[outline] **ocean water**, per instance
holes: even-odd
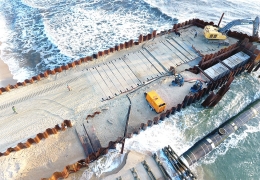
[[[230,0],[195,0],[191,1],[187,0],[182,1],[164,0],[114,0],[112,1],[102,0],[5,0],[0,0],[0,23],[1,59],[8,65],[11,72],[18,81],[22,81],[48,69],[53,69],[57,66],[60,66],[72,61],[115,46],[115,45],[132,39],[136,40],[140,34],[146,34],[150,33],[154,30],[160,31],[172,28],[173,24],[194,18],[198,18],[217,23],[222,13],[225,13],[222,23],[224,25],[230,21],[239,18],[255,18],[259,13],[260,1],[256,0],[245,1],[241,0],[234,2]],[[232,27],[232,30],[237,30],[251,34],[252,32],[252,25]]]
[[[149,127],[145,131],[141,131],[139,135],[135,135],[130,139],[126,139],[125,147],[124,151],[136,151],[143,154],[150,155],[154,153],[158,154],[170,174],[174,175],[174,171],[161,150],[163,147],[170,145],[175,151],[179,155],[183,154],[194,144],[227,120],[235,116],[240,112],[251,105],[251,102],[260,101],[260,79],[258,78],[260,72],[255,72],[251,74],[243,73],[237,77],[232,83],[229,90],[218,104],[214,108],[208,109],[203,108],[201,104],[205,98],[193,104],[156,125]],[[228,137],[225,141],[204,157],[190,167],[193,173],[197,176],[199,180],[254,180],[259,179],[260,167],[259,165],[260,159],[259,149],[260,145],[260,114],[249,121],[249,122]],[[117,151],[112,150],[97,162],[93,163],[88,170],[83,173],[81,180],[90,179],[93,174],[99,176],[104,172],[108,172],[117,167],[122,161],[122,155],[120,155],[121,145],[117,145]],[[177,176],[172,179],[179,179]]]
[[[235,19],[248,18],[254,18],[259,15],[260,0],[210,0],[184,0],[180,1],[166,0],[116,0],[112,1],[104,0],[0,0],[0,24],[1,58],[8,66],[15,79],[22,81],[44,71],[92,54],[132,39],[136,40],[140,34],[147,34],[155,30],[160,31],[172,28],[173,24],[194,18],[198,18],[208,21],[212,21],[217,24],[221,15],[225,13],[221,26]],[[218,105],[212,109],[205,109],[200,106],[201,101],[192,105],[161,123],[133,138],[126,141],[126,150],[133,150],[148,154],[156,152],[169,143],[180,155],[202,137],[226,120],[235,115],[253,101],[260,98],[260,84],[258,76],[259,72],[250,75],[243,74],[232,83],[231,88]],[[260,128],[259,117],[256,117],[240,130],[229,138],[211,153],[196,164],[192,168],[200,179],[259,179],[260,168],[259,164],[260,160],[259,149]],[[252,34],[252,25],[235,26],[231,29],[249,34]],[[107,171],[111,166],[100,163],[99,171]],[[114,166],[111,160],[107,163]],[[94,167],[92,172],[96,172]]]

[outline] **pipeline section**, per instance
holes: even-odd
[[[253,106],[246,110],[235,118],[232,118],[221,125],[202,139],[193,145],[193,146],[180,156],[180,159],[187,165],[185,166],[190,166],[195,163],[201,158],[203,157],[214,149],[219,145],[230,135],[235,132],[235,131],[246,123],[251,119],[256,116],[260,114],[260,100],[258,100]]]

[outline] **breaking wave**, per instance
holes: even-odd
[[[151,7],[146,3],[141,0],[133,1],[72,1],[61,0],[49,1],[40,1],[24,0],[21,2],[18,0],[4,0],[0,2],[0,9],[3,10],[0,16],[3,19],[6,29],[0,38],[2,42],[1,51],[1,57],[4,62],[7,63],[11,72],[18,81],[22,81],[47,69],[53,69],[58,66],[66,64],[72,61],[115,46],[117,44],[123,43],[132,39],[136,40],[140,34],[146,34],[150,33],[155,29],[159,31],[168,29],[172,27],[176,20],[162,13],[156,8]]]

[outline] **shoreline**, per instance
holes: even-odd
[[[8,66],[4,61],[0,59],[0,70],[1,68],[0,75],[0,88],[3,87],[5,87],[9,85],[9,84],[12,85],[16,84],[17,82],[18,81],[14,79],[13,76],[10,71]]]
[[[106,62],[114,62],[119,57],[126,57],[123,55],[127,52],[129,58],[134,59],[138,66],[132,64],[133,74],[131,69],[124,68],[124,71],[121,71],[123,66],[118,66],[117,71],[126,73],[119,73],[113,78],[121,83],[123,88],[136,84],[137,80],[141,82],[147,82],[146,78],[152,71],[152,66],[147,66],[141,67],[144,63],[143,59],[150,54],[139,56],[144,58],[136,58],[138,49],[144,53],[141,48],[147,48],[147,51],[154,53],[153,49],[149,49],[150,45],[156,47],[156,43],[159,44],[161,40],[169,40],[174,43],[174,38],[180,38],[173,35],[174,36],[170,39],[170,35],[161,36],[143,46],[141,45],[109,55],[104,58],[78,66],[69,69],[65,72],[50,76],[28,86],[23,86],[13,91],[8,92],[8,96],[4,95],[1,99],[2,104],[1,113],[1,124],[3,124],[1,132],[2,142],[7,148],[11,142],[21,141],[21,138],[26,138],[35,133],[52,126],[66,119],[72,120],[74,127],[63,133],[51,136],[40,144],[22,151],[16,152],[7,157],[2,157],[3,165],[0,171],[7,172],[10,167],[15,168],[19,164],[19,171],[13,171],[9,178],[25,178],[48,177],[52,176],[53,172],[61,172],[64,168],[64,164],[70,164],[75,162],[75,159],[83,159],[86,155],[83,148],[77,133],[75,129],[82,126],[86,121],[86,117],[96,111],[102,111],[102,113],[89,121],[86,127],[95,131],[102,147],[107,147],[107,142],[111,142],[117,137],[121,137],[124,132],[126,119],[124,118],[127,112],[127,105],[129,102],[126,97],[116,97],[111,101],[100,101],[106,96],[118,91],[119,86],[106,82],[100,78],[94,81],[92,77],[96,78],[99,71],[90,69],[95,65]],[[131,102],[132,106],[129,124],[127,131],[130,135],[139,134],[140,130],[152,125],[165,118],[166,114],[159,116],[147,109],[147,103],[143,97],[143,92],[152,89],[156,89],[169,107],[168,115],[174,114],[178,103],[182,103],[186,92],[188,92],[192,84],[186,82],[181,91],[178,87],[174,88],[169,86],[173,77],[169,76],[168,78],[163,78],[153,81],[131,95]],[[201,78],[201,75],[182,70],[189,69],[194,63],[191,57],[189,63],[183,65],[179,65],[177,69],[182,74],[185,79]],[[163,53],[171,55],[173,53],[161,44],[163,52],[154,55],[160,56],[160,62],[171,62]],[[193,39],[193,29],[188,30],[184,29],[181,33]],[[207,52],[199,41],[199,35],[195,40],[197,49]],[[11,109],[12,104],[16,105],[18,114],[14,114]],[[215,51],[217,51],[217,45],[208,45]],[[66,85],[72,86],[73,91],[67,90]],[[154,61],[153,65],[159,69],[161,67]],[[193,96],[191,100],[195,100],[200,96]],[[124,78],[120,76],[126,74],[130,75]],[[152,75],[162,71],[157,70]],[[146,123],[144,119],[155,119],[149,120]],[[96,69],[106,68],[104,66]],[[177,44],[173,47],[180,47]],[[194,53],[192,50],[188,53]],[[126,62],[131,66],[130,62]]]

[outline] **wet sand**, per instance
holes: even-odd
[[[17,80],[13,79],[13,75],[11,73],[7,64],[5,64],[0,58],[0,87],[6,87],[8,84],[13,85],[17,83]]]

